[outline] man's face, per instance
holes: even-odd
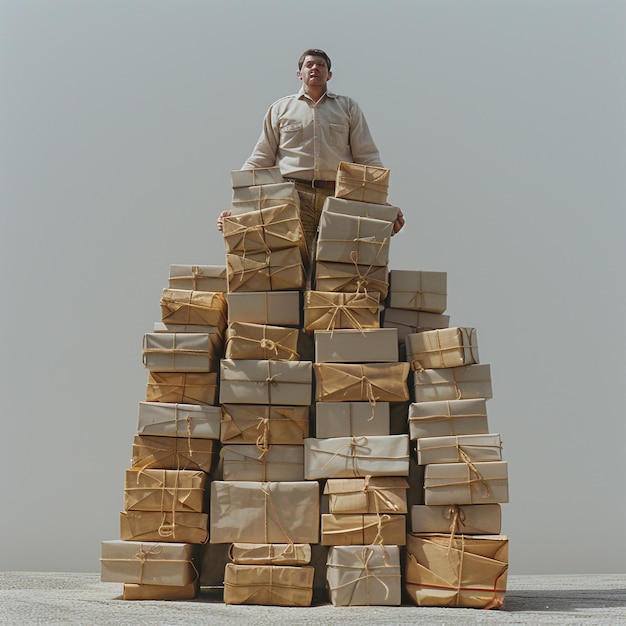
[[[328,80],[332,77],[332,73],[328,68],[326,61],[323,57],[307,55],[304,60],[302,67],[297,73],[298,77],[303,81],[305,87],[311,86],[320,87],[325,85]]]

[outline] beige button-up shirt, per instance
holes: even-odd
[[[252,153],[241,169],[278,166],[283,176],[311,180],[335,180],[338,164],[342,161],[382,167],[378,150],[373,140],[363,113],[357,103],[350,98],[327,92],[316,104],[301,88],[299,93],[281,98],[271,105],[264,119],[262,133]]]

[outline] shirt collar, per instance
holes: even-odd
[[[303,87],[301,87],[298,93],[298,99],[308,98],[305,93]],[[328,91],[325,94],[325,96],[335,99],[338,96],[332,92]]]

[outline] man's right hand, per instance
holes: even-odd
[[[223,232],[223,218],[231,215],[231,211],[222,211],[218,217],[217,220],[217,227],[218,231]]]

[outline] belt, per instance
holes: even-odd
[[[308,180],[293,178],[284,178],[285,181],[294,183],[313,188],[335,189],[335,181],[317,180]]]

